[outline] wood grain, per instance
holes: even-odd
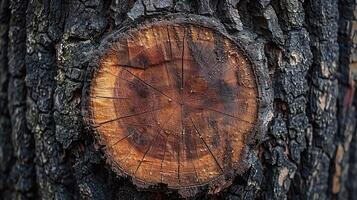
[[[258,110],[258,91],[252,65],[232,41],[216,31],[211,29],[191,24],[161,24],[136,28],[130,31],[114,42],[101,59],[100,66],[91,83],[91,103],[92,120],[95,128],[104,144],[108,157],[116,167],[135,179],[149,185],[161,183],[167,184],[171,188],[193,187],[206,184],[225,174],[233,171],[240,166],[243,149],[246,145],[246,138],[252,133],[257,120]]]

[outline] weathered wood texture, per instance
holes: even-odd
[[[117,176],[110,164],[106,163],[105,147],[98,144],[93,136],[93,127],[88,127],[84,120],[94,72],[100,60],[93,59],[98,53],[108,48],[102,48],[102,43],[113,44],[114,40],[105,41],[114,33],[130,29],[147,20],[174,13],[186,16],[191,13],[196,21],[214,21],[219,32],[226,32],[229,39],[240,43],[256,72],[260,106],[267,111],[257,115],[258,123],[266,129],[257,131],[263,135],[255,135],[246,154],[247,167],[243,173],[236,173],[232,185],[217,194],[208,194],[208,188],[199,188],[194,199],[354,199],[357,191],[357,179],[356,80],[356,33],[357,9],[355,0],[193,0],[104,0],[38,1],[0,0],[0,199],[175,199],[180,197],[176,190],[162,185],[152,188],[142,189],[133,184],[127,176]],[[117,67],[123,69],[139,72],[138,68]],[[182,41],[186,48],[190,47],[187,38]],[[196,69],[190,61],[186,69]],[[170,92],[179,94],[180,90],[174,88]],[[107,113],[116,114],[115,108]],[[143,79],[146,75],[134,74]],[[137,99],[127,106],[136,104]],[[179,50],[176,57],[183,54]],[[181,110],[178,105],[177,112]]]
[[[91,114],[90,119],[101,140],[108,155],[114,166],[143,184],[166,184],[171,188],[180,189],[210,184],[214,186],[214,192],[219,192],[221,188],[228,186],[235,171],[242,173],[249,139],[256,133],[255,127],[260,126],[257,122],[259,109],[258,88],[253,65],[235,43],[215,30],[190,23],[171,23],[167,21],[158,21],[152,24],[147,24],[129,30],[114,40],[101,56],[99,66],[92,79],[90,94],[90,104],[88,109]]]

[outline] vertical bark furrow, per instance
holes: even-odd
[[[219,19],[220,17],[221,22],[225,25],[228,30],[235,33],[243,30],[243,24],[240,18],[239,12],[237,8],[238,1],[233,1],[225,0],[223,1],[219,1],[217,11],[215,14]]]
[[[299,165],[301,158],[301,154],[306,147],[306,140],[305,140],[308,128],[308,119],[306,113],[306,106],[308,91],[308,83],[306,79],[308,72],[308,70],[312,62],[312,55],[309,43],[310,37],[302,22],[305,20],[304,9],[301,2],[286,0],[280,2],[280,6],[276,7],[280,20],[282,28],[286,36],[282,54],[278,54],[278,59],[275,61],[278,66],[275,73],[277,75],[274,80],[275,84],[276,109],[281,113],[287,124],[287,131],[289,158],[295,165]],[[288,105],[284,106],[284,101]],[[280,64],[279,59],[282,59]]]
[[[357,17],[355,13],[357,12],[357,2],[350,0],[339,0],[339,11],[340,15],[339,22],[339,32],[338,39],[340,51],[338,74],[339,87],[338,104],[338,133],[336,138],[338,143],[333,162],[333,173],[331,182],[332,186],[332,193],[338,197],[338,199],[351,199],[357,195],[357,168],[356,151],[357,143],[356,139],[357,131],[356,127],[357,121],[357,114],[356,110],[357,98],[356,93],[357,69],[356,65],[357,61],[356,51],[357,43],[356,39],[357,27]]]
[[[261,161],[263,162],[265,179],[261,186],[263,189],[262,198],[273,199],[286,199],[292,184],[292,180],[296,174],[301,160],[301,154],[304,150],[306,146],[306,142],[305,138],[308,130],[308,121],[306,113],[306,107],[308,86],[306,78],[312,59],[309,43],[309,35],[303,25],[304,19],[304,10],[301,2],[297,1],[283,0],[285,1],[258,1],[251,5],[246,5],[254,15],[252,21],[256,21],[252,25],[255,32],[262,35],[266,40],[264,47],[265,54],[270,76],[273,82],[274,96],[274,117],[271,123],[268,133],[268,140],[264,143],[262,152]]]
[[[97,45],[94,38],[101,36],[107,26],[107,21],[102,13],[104,5],[103,1],[72,1],[67,5],[68,15],[65,20],[63,37],[56,47],[57,53],[58,68],[56,70],[56,89],[54,92],[54,121],[56,125],[55,130],[56,138],[70,154],[67,156],[71,157],[74,174],[77,186],[77,191],[82,199],[88,198],[91,199],[102,199],[111,197],[106,190],[104,179],[101,175],[106,169],[97,165],[104,163],[95,158],[100,156],[98,151],[94,150],[92,140],[84,135],[81,111],[81,99],[83,85],[87,68],[91,58],[91,53],[93,53]],[[97,166],[99,171],[95,171]]]
[[[337,0],[310,0],[306,2],[305,7],[307,14],[307,23],[311,38],[311,47],[314,57],[312,66],[309,75],[310,85],[311,83],[308,113],[309,111],[309,119],[312,124],[312,136],[308,144],[308,148],[304,157],[303,168],[304,175],[303,178],[305,179],[303,183],[306,198],[314,198],[325,199],[330,197],[329,189],[329,178],[330,162],[336,149],[335,137],[337,130],[336,110],[337,90],[337,84],[336,73],[338,61],[339,50],[337,41],[338,21],[338,9]]]
[[[238,8],[240,17],[238,18],[232,13],[228,13],[233,19],[242,19],[244,30],[238,34],[246,47],[250,49],[249,44],[244,42],[249,38],[252,48],[251,53],[254,60],[256,59],[257,63],[262,62],[269,70],[270,78],[272,79],[275,98],[275,117],[272,122],[268,134],[269,139],[261,150],[261,160],[257,162],[263,162],[263,168],[258,167],[259,165],[253,164],[252,167],[256,167],[255,172],[256,175],[248,178],[246,182],[255,183],[252,199],[257,195],[259,197],[273,199],[282,199],[287,198],[287,194],[290,189],[292,180],[297,171],[297,167],[300,162],[300,156],[306,146],[306,141],[305,139],[308,128],[308,119],[306,113],[307,94],[308,88],[306,77],[310,65],[312,61],[312,55],[310,50],[308,33],[303,26],[304,18],[304,10],[301,2],[297,1],[247,1],[243,0],[238,2]],[[227,27],[229,31],[234,24],[231,19],[230,21],[222,21]],[[252,187],[248,187],[238,192],[247,191],[252,191]],[[264,182],[256,181],[265,176]],[[262,187],[263,193],[261,194],[257,193]],[[262,51],[263,57],[259,59]]]
[[[9,101],[9,107],[12,125],[12,142],[14,151],[15,163],[11,173],[11,177],[14,185],[14,194],[13,198],[19,199],[34,198],[35,192],[35,180],[33,158],[34,160],[33,137],[30,131],[28,130],[26,120],[26,99],[25,72],[26,37],[26,32],[25,28],[26,20],[26,16],[22,13],[25,13],[27,8],[27,1],[12,1],[10,5],[11,11],[11,16],[9,32],[9,40],[8,59],[10,76],[8,93]]]
[[[61,1],[54,1],[43,3],[39,1],[30,1],[28,6],[26,24],[27,40],[26,45],[27,49],[26,60],[26,85],[28,89],[27,94],[27,120],[35,139],[36,167],[37,182],[39,187],[38,192],[42,199],[52,199],[56,198],[63,199],[69,199],[72,195],[71,176],[70,169],[66,162],[66,155],[55,136],[55,125],[53,117],[53,96],[56,85],[55,81],[56,67],[56,58],[54,45],[58,40],[61,35],[62,23],[61,19],[64,14],[63,5]]]
[[[8,100],[7,95],[9,76],[8,67],[8,59],[7,55],[8,47],[8,36],[10,13],[9,4],[9,0],[0,1],[0,191],[1,197],[6,198],[11,198],[11,193],[13,188],[11,183],[9,182],[9,178],[8,174],[10,173],[13,161],[13,153],[11,139],[11,124],[9,112],[8,107]]]
[[[356,112],[355,113],[355,114],[351,116],[355,119],[354,121],[355,129],[348,133],[352,134],[352,140],[350,144],[349,151],[347,157],[348,155],[348,167],[345,167],[344,171],[348,170],[347,173],[346,177],[344,179],[340,179],[339,181],[341,185],[344,184],[345,189],[346,191],[343,190],[344,188],[341,188],[339,195],[339,196],[343,196],[339,199],[344,199],[344,195],[348,195],[348,199],[353,199],[357,194],[357,142],[357,129],[355,124],[357,124],[356,120],[357,116]],[[355,93],[353,106],[355,112],[357,105],[357,93]],[[346,182],[341,182],[344,181]]]

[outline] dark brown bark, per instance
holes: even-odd
[[[197,20],[212,20],[234,40],[240,44],[258,72],[258,84],[262,91],[259,97],[267,111],[260,114],[262,121],[251,149],[245,159],[249,167],[242,173],[234,174],[234,183],[219,194],[210,195],[203,189],[198,192],[194,199],[332,199],[353,199],[357,194],[357,121],[355,84],[357,80],[356,32],[357,28],[357,6],[355,0],[194,0],[138,0],[38,1],[0,0],[0,195],[2,199],[154,199],[180,198],[178,192],[163,185],[143,190],[135,186],[129,178],[118,176],[106,162],[106,156],[94,137],[92,127],[85,125],[84,116],[87,111],[86,102],[89,97],[88,86],[92,79],[90,75],[98,60],[94,59],[100,44],[118,30],[127,29],[146,20],[174,14],[190,15]]]

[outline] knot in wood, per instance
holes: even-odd
[[[206,185],[237,170],[242,162],[242,158],[246,145],[246,139],[253,131],[258,116],[258,92],[252,64],[233,41],[217,30],[192,23],[175,23],[164,21],[131,29],[121,34],[105,49],[90,86],[90,101],[91,119],[94,128],[105,147],[105,151],[114,168],[128,175],[138,182],[148,185],[165,184],[170,188],[186,188]]]

